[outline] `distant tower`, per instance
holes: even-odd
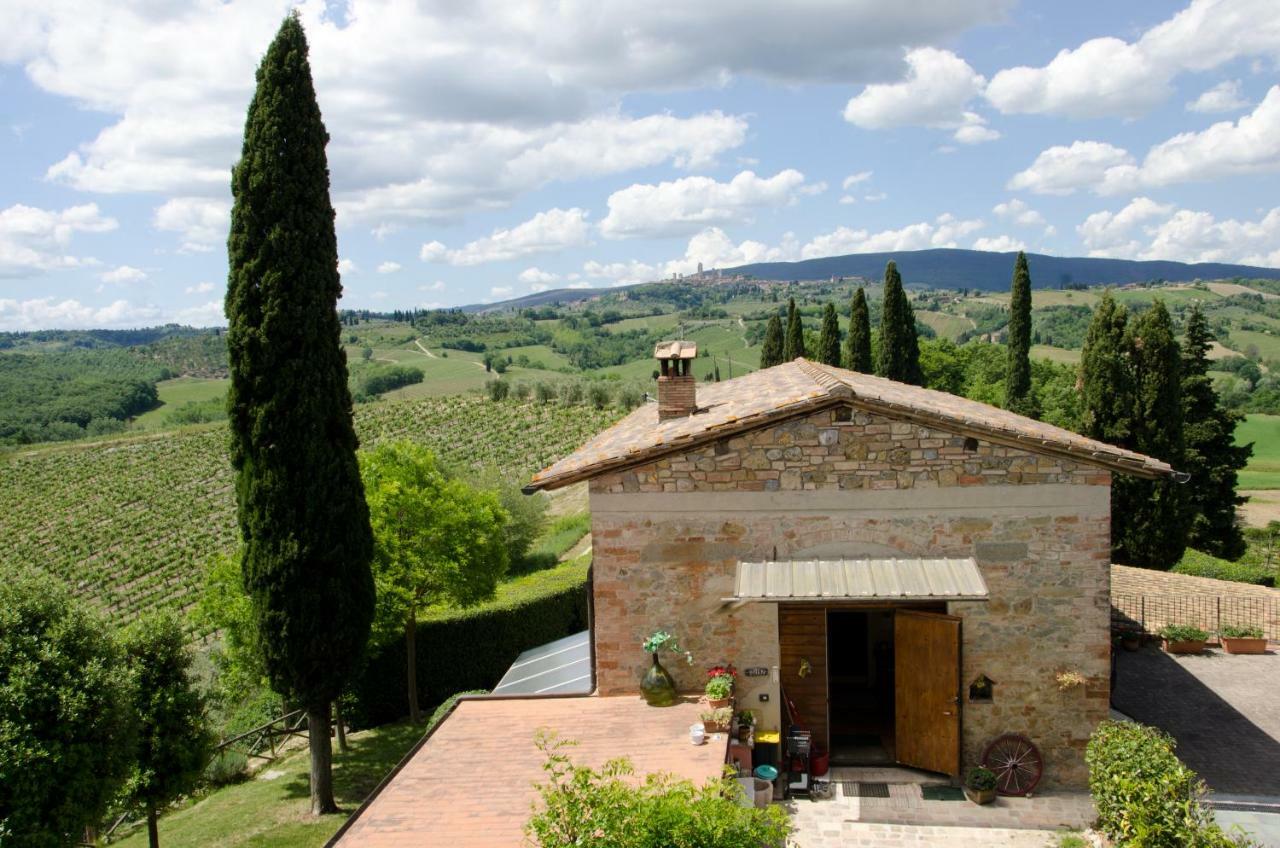
[[[703,274],[703,263],[699,262],[697,266],[697,274],[700,278]]]

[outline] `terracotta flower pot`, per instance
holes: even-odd
[[[967,799],[976,804],[983,805],[994,803],[998,792],[995,788],[978,790],[965,786],[963,791]]]
[[[732,703],[732,697],[719,699],[708,699],[708,706],[712,709],[716,709],[730,706]]]
[[[1121,637],[1121,645],[1124,650],[1132,652],[1139,650],[1141,646],[1141,640],[1139,636],[1135,634],[1128,634]]]
[[[1262,654],[1266,652],[1267,639],[1263,638],[1239,637],[1223,637],[1220,641],[1228,654]]]
[[[1170,654],[1199,654],[1205,651],[1206,640],[1196,640],[1170,641],[1166,639],[1164,642],[1164,650]]]

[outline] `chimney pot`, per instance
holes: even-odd
[[[658,381],[658,404],[659,420],[690,416],[696,411],[696,388],[691,366],[693,360],[698,355],[696,342],[684,341],[660,342],[655,349],[655,358],[659,360],[660,374]]]

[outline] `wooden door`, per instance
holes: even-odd
[[[895,717],[896,759],[901,764],[958,777],[960,754],[960,618],[943,614],[898,610],[894,620],[895,658]]]
[[[811,730],[813,742],[828,750],[828,717],[826,608],[821,606],[779,605],[780,674],[782,686],[786,693],[794,702],[804,724]],[[800,672],[803,661],[808,663],[808,672],[801,677]],[[780,705],[780,713],[785,716],[785,706]],[[781,728],[784,734],[787,728]]]

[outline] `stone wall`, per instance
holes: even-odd
[[[600,694],[634,694],[646,661],[639,644],[652,630],[669,629],[697,659],[691,668],[667,662],[683,689],[699,690],[705,667],[723,661],[775,670],[779,662],[777,606],[766,602],[728,607],[738,560],[827,556],[974,556],[988,583],[990,602],[951,603],[951,612],[964,618],[962,684],[984,674],[997,683],[992,703],[964,704],[963,766],[975,763],[987,741],[1004,732],[1023,732],[1037,743],[1047,758],[1046,785],[1084,785],[1083,747],[1095,723],[1107,716],[1109,668],[1109,474],[1094,468],[986,443],[968,446],[961,436],[856,412],[845,423],[829,410],[591,481],[597,675]],[[774,675],[744,680],[739,703],[763,711],[766,724],[777,727],[777,686]],[[1055,675],[1066,670],[1079,671],[1088,681],[1080,688],[1060,692]]]

